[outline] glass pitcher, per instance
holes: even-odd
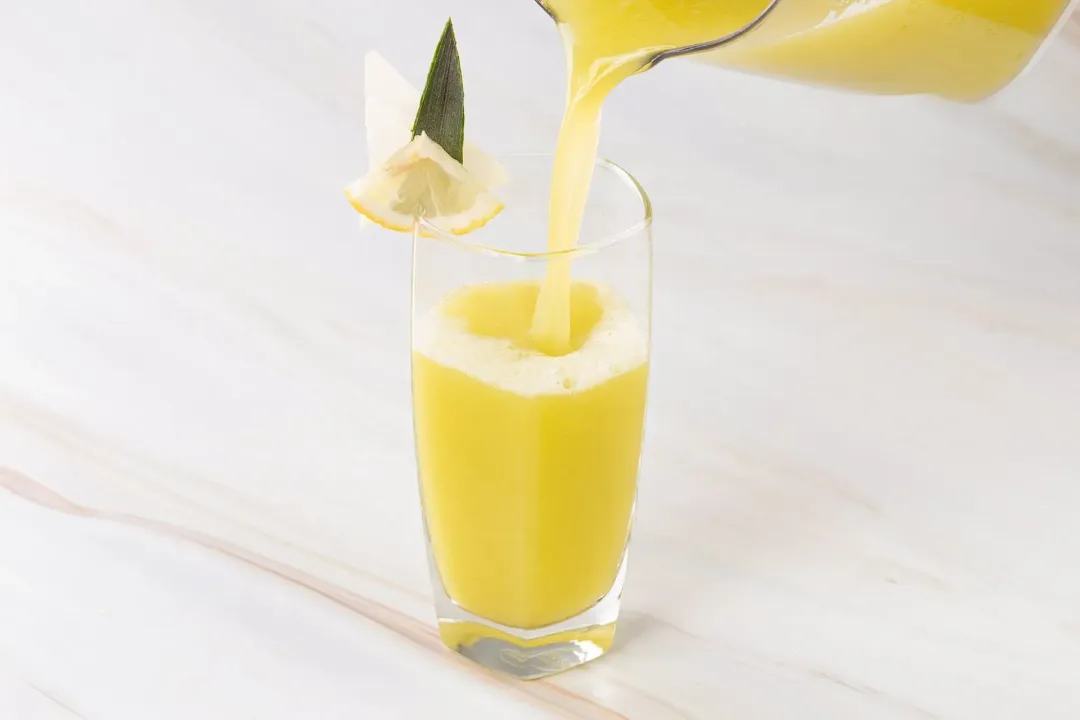
[[[956,101],[973,101],[987,97],[1004,87],[1026,68],[1049,37],[1065,22],[1077,0],[621,0],[536,0],[560,25],[570,43],[596,57],[612,58],[641,55],[643,70],[668,57],[699,52],[703,60],[723,67],[802,82],[877,94],[932,94]]]

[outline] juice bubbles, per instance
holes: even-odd
[[[610,289],[580,282],[570,286],[571,327],[567,354],[550,357],[532,344],[529,331],[540,286],[532,281],[468,286],[451,293],[419,323],[414,336],[413,390],[422,497],[431,547],[442,584],[450,599],[472,614],[512,628],[541,628],[578,615],[601,599],[614,586],[630,530],[642,436],[648,366],[648,332]]]

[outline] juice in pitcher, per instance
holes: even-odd
[[[1025,68],[1066,11],[1070,0],[849,0],[840,3],[827,0],[781,0],[773,15],[758,29],[738,41],[702,57],[721,66],[812,83],[877,94],[933,94],[955,101],[977,101],[1003,88]]]
[[[631,55],[645,49],[654,59],[701,50],[701,58],[720,66],[804,82],[880,94],[934,94],[957,101],[978,100],[1001,89],[1025,68],[1045,40],[1067,15],[1071,0],[775,0],[629,0],[620,4],[600,0],[540,0],[542,4],[564,28],[578,54],[612,57]],[[710,42],[734,34],[764,13],[759,26],[728,43],[708,50]]]

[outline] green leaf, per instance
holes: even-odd
[[[412,130],[413,138],[425,133],[459,163],[463,161],[464,129],[465,118],[463,81],[459,55],[452,20],[448,20],[435,51]]]

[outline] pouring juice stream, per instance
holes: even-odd
[[[1022,71],[1068,9],[1071,0],[782,0],[758,28],[732,43],[704,53],[705,60],[729,68],[870,93],[887,94],[927,93],[962,102],[982,99],[1003,87]],[[750,24],[770,6],[767,0],[540,0],[559,25],[567,55],[569,73],[567,106],[556,150],[549,223],[548,252],[567,251],[576,245],[597,147],[601,107],[606,97],[622,80],[646,68],[658,57],[729,35]],[[533,317],[532,338],[535,345],[553,356],[567,352],[570,326],[570,259],[557,259],[550,262]]]
[[[550,201],[548,252],[556,253],[570,250],[576,245],[597,152],[602,106],[607,96],[624,79],[643,70],[659,51],[699,42],[724,29],[735,30],[746,25],[761,11],[746,4],[732,7],[723,3],[707,3],[691,14],[672,12],[675,3],[640,2],[624,4],[625,17],[603,3],[557,0],[546,5],[558,19],[568,63],[567,104],[556,147]],[[531,333],[533,344],[549,354],[558,355],[569,351],[570,323],[570,258],[552,258],[536,304]]]

